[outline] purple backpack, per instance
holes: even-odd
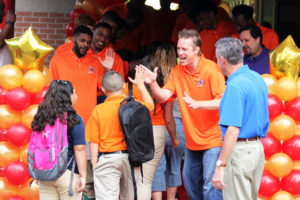
[[[61,122],[60,118],[57,118],[53,127],[47,124],[42,132],[33,131],[30,139],[28,151],[28,169],[31,176],[35,179],[42,181],[50,181],[55,180],[61,176],[66,170],[68,165],[68,145],[67,128],[67,124]]]

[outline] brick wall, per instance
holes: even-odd
[[[53,46],[51,47],[56,48],[62,44],[63,44],[66,37],[65,30],[66,25],[71,22],[70,13],[65,13],[43,12],[31,12],[17,11],[16,13],[17,17],[15,27],[15,31],[14,36],[17,37],[19,36],[31,26],[35,34],[44,42],[48,45]],[[50,60],[54,53],[51,53],[47,58],[46,63],[45,61],[45,66],[48,66]]]

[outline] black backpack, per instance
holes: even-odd
[[[135,199],[137,198],[136,185],[134,175],[134,167],[138,166],[142,166],[142,163],[152,160],[154,156],[154,147],[153,130],[150,112],[149,111],[146,106],[137,101],[135,101],[132,95],[132,84],[133,83],[129,82],[128,87],[128,97],[122,101],[119,110],[119,119],[122,129],[125,141],[128,149],[129,159],[131,166],[132,177],[134,186]],[[142,173],[142,167],[141,170]]]

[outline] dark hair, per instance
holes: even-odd
[[[248,30],[250,31],[250,35],[255,39],[258,39],[256,38],[260,37],[260,44],[262,44],[263,37],[262,32],[260,28],[254,24],[252,25],[247,25],[243,27],[239,30],[239,33],[243,33],[241,32]]]
[[[93,34],[92,32],[87,26],[82,25],[78,26],[76,29],[75,27],[74,33],[74,37],[76,37],[80,35],[81,34],[87,34],[91,36],[91,38]]]
[[[124,19],[123,19],[119,16],[117,12],[113,11],[108,11],[104,13],[101,17],[99,21],[101,21],[103,19],[108,19],[106,20],[111,21],[117,24],[118,28],[119,29],[120,29],[125,26],[125,22]]]
[[[233,17],[237,17],[241,15],[243,15],[247,20],[252,19],[253,19],[253,7],[246,5],[238,5],[234,7],[232,11],[232,13]]]
[[[86,14],[80,14],[82,15],[78,15],[75,19],[74,23],[75,27],[77,27],[81,25],[90,26],[94,27],[95,23],[96,24],[94,19],[90,16]]]
[[[76,115],[76,112],[72,106],[71,98],[71,94],[73,94],[73,88],[72,84],[68,81],[57,80],[53,80],[51,83],[49,88],[46,94],[45,93],[44,101],[39,105],[37,113],[34,117],[32,124],[32,130],[39,132],[43,131],[47,123],[52,126],[53,126],[56,119],[58,117],[65,123],[67,123],[68,128],[72,128],[76,124],[80,123]],[[64,116],[67,112],[67,122],[64,122]]]
[[[217,7],[215,3],[213,1],[209,0],[206,0],[202,1],[198,1],[195,6],[195,11],[196,13],[194,14],[198,15],[205,12],[205,13],[212,12],[215,14],[217,14]]]
[[[94,27],[94,31],[100,27],[106,28],[106,29],[110,30],[111,34],[112,33],[112,29],[110,25],[108,23],[104,22],[101,22],[97,23]]]

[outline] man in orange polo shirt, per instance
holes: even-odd
[[[221,132],[218,123],[219,117],[218,106],[222,95],[225,89],[225,80],[218,66],[213,62],[205,58],[201,53],[201,40],[197,31],[184,29],[178,33],[177,53],[180,59],[180,64],[174,67],[171,72],[168,80],[164,87],[160,88],[156,81],[157,69],[153,72],[142,66],[138,66],[137,69],[141,68],[146,72],[145,82],[149,84],[153,95],[161,103],[166,102],[172,95],[177,96],[183,123],[186,139],[186,143],[187,149],[185,153],[185,158],[183,172],[183,178],[186,191],[189,199],[194,200],[204,199],[207,200],[212,199],[217,200],[222,199],[222,191],[213,188],[211,181],[214,173],[215,165],[221,149]],[[202,105],[200,109],[194,110],[185,103],[183,99],[184,96],[190,96],[194,99],[202,101]]]
[[[93,36],[91,46],[92,51],[94,56],[98,59],[101,64],[101,66],[106,72],[109,71],[116,71],[120,73],[124,81],[124,72],[123,61],[119,55],[114,51],[112,46],[110,42],[111,42],[112,34],[112,29],[109,24],[104,22],[99,22],[101,23],[96,24],[94,28]],[[101,103],[104,101],[105,97],[101,92],[98,93],[98,98],[97,103]]]
[[[260,28],[262,32],[263,38],[262,44],[268,49],[272,50],[278,46],[279,42],[279,41],[277,33],[273,30],[269,28],[260,25],[254,21],[253,16],[253,9],[251,6],[245,5],[239,5],[234,7],[232,11],[233,19],[235,25],[238,31],[243,27],[247,25],[251,25],[254,24]]]
[[[85,26],[80,26],[75,29],[74,34],[74,39],[72,43],[66,43],[58,47],[50,63],[50,70],[53,81],[58,79],[70,81],[73,85],[78,95],[78,101],[75,107],[76,111],[81,115],[86,124],[93,108],[96,106],[97,92],[97,88],[101,88],[101,78],[105,72],[98,59],[95,58],[91,53],[87,53],[90,47],[91,42],[92,38],[92,33],[90,29]]]
[[[128,158],[128,153],[121,126],[119,122],[118,111],[121,103],[124,99],[123,92],[124,83],[120,74],[111,70],[103,76],[102,89],[107,97],[104,103],[100,104],[96,107],[94,109],[86,127],[86,138],[90,143],[91,162],[93,167],[94,177],[94,183],[97,200],[119,199],[134,200],[134,194],[131,173],[131,169]],[[140,70],[136,72],[135,80],[130,79],[137,87],[142,96],[143,103],[150,111],[154,108],[154,103],[144,84],[144,73]],[[135,175],[141,174],[139,170],[135,168]],[[97,156],[99,152],[101,152],[101,157]]]

